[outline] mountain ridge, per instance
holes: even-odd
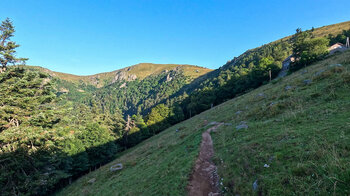
[[[213,70],[211,69],[195,65],[185,64],[167,64],[145,63],[139,63],[134,65],[133,65],[112,71],[108,72],[103,72],[91,75],[77,75],[73,74],[54,71],[40,66],[29,66],[35,68],[36,68],[47,73],[53,77],[55,77],[71,82],[75,83],[79,82],[83,82],[86,84],[90,84],[99,88],[112,83],[119,79],[134,80],[137,78],[141,79],[141,80],[149,76],[154,74],[158,74],[165,70],[176,69],[180,68],[184,69],[184,74],[191,77],[198,77]],[[102,83],[98,82],[102,80]]]

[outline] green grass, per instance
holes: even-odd
[[[191,124],[191,121],[186,121],[165,131],[151,138],[135,147],[124,152],[121,156],[111,163],[104,166],[96,171],[89,174],[79,179],[71,186],[57,194],[59,195],[150,195],[184,195],[187,182],[192,166],[192,162],[197,156],[201,139],[201,134],[203,130],[201,126]],[[120,171],[110,172],[109,167],[117,163],[122,163],[125,167]],[[93,178],[97,179],[95,183],[91,184],[86,182]],[[178,132],[174,131],[177,129],[181,130]]]
[[[215,161],[219,169],[219,174],[223,179],[223,190],[229,195],[235,194],[246,195],[254,194],[252,187],[253,181],[258,180],[259,190],[263,195],[327,195],[331,194],[350,195],[350,76],[350,50],[346,53],[326,60],[291,75],[274,84],[269,84],[247,94],[232,100],[216,108],[216,114],[211,115],[222,115],[222,121],[237,124],[241,121],[246,121],[249,126],[247,130],[236,131],[233,127],[221,127],[218,132],[213,134],[214,145],[216,154]],[[330,68],[329,64],[342,63],[343,67]],[[259,98],[255,95],[262,92],[265,94],[265,98]],[[307,79],[313,79],[312,83],[307,85],[303,82]],[[292,90],[284,90],[287,85],[293,86]],[[321,70],[326,70],[319,76],[314,75]],[[239,115],[233,114],[239,110],[243,112]],[[270,168],[265,168],[263,164],[268,164]]]
[[[230,126],[221,126],[216,133],[212,134],[214,143],[215,153],[214,161],[218,167],[218,172],[222,180],[222,190],[227,195],[252,195],[260,193],[264,195],[350,195],[350,50],[305,68],[286,77],[270,83],[248,93],[226,102],[174,126],[130,149],[113,162],[81,178],[61,191],[56,195],[185,195],[188,181],[196,158],[198,154],[201,133],[206,129],[204,121],[217,121],[233,124]],[[109,167],[117,163],[123,163],[126,167],[120,171],[112,173],[108,171]],[[238,130],[234,128],[242,121],[246,121],[250,128]],[[258,179],[258,190],[252,191],[252,183]],[[330,67],[329,64],[341,63],[343,67]],[[86,181],[96,177],[96,182],[91,184]],[[303,82],[307,79],[313,80],[309,85]],[[289,90],[284,90],[287,85],[294,87]],[[268,164],[270,168],[265,168],[263,164]],[[264,92],[265,97],[257,95]],[[238,115],[234,113],[238,111],[243,111]],[[180,129],[179,133],[174,131]]]
[[[347,22],[343,22],[335,24],[319,27],[314,29],[313,34],[316,37],[322,37],[327,36],[330,34],[336,35],[340,33],[342,33],[343,30],[349,30],[350,28],[350,21],[345,21]],[[290,36],[288,36],[274,42],[282,41],[280,40],[284,41],[292,37],[292,35]],[[304,30],[308,30],[306,29],[301,29]]]

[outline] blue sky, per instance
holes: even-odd
[[[42,66],[57,71],[81,75],[85,75],[114,70],[142,62],[191,64],[203,66],[214,69],[219,67],[229,60],[245,51],[294,33],[296,28],[308,29],[350,20],[349,0],[291,0],[287,1],[277,0],[272,1],[252,0],[237,1],[233,0],[135,0],[122,0],[118,1],[106,0],[0,0],[0,21],[8,17],[12,19],[16,27],[15,39],[21,46],[18,50],[18,56],[31,58],[27,64]]]

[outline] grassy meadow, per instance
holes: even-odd
[[[221,179],[221,187],[224,195],[253,195],[257,194],[274,195],[350,195],[350,189],[350,50],[342,54],[337,54],[315,64],[309,66],[283,78],[274,80],[268,84],[215,107],[176,125],[128,150],[121,154],[119,158],[95,171],[84,176],[62,190],[56,195],[185,195],[188,182],[194,163],[197,157],[202,133],[210,126],[205,124],[213,121],[229,123],[225,126],[219,127],[216,133],[212,133],[215,151],[214,161],[218,168],[218,173]],[[117,163],[123,163],[124,169],[111,173],[109,167]],[[244,120],[249,128],[237,130],[236,127]],[[252,186],[255,181],[258,186],[255,191]],[[90,184],[89,181],[94,178],[95,182]]]

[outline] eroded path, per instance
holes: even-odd
[[[202,139],[199,156],[196,161],[194,169],[192,174],[190,180],[188,187],[188,192],[189,196],[196,196],[219,195],[219,190],[218,186],[219,178],[217,174],[217,168],[213,162],[212,163],[212,158],[214,154],[213,146],[213,142],[209,132],[215,131],[215,130],[224,123],[218,123],[214,126],[205,131],[202,135]]]

